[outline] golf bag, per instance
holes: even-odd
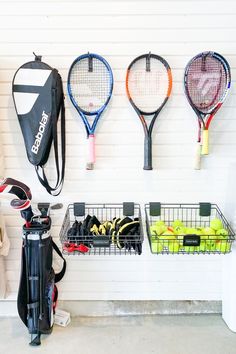
[[[54,69],[47,64],[41,61],[41,56],[35,56],[35,60],[24,64],[17,70],[13,79],[12,90],[14,103],[24,140],[27,155],[30,163],[34,165],[39,181],[51,195],[56,195],[60,194],[63,185],[65,170],[65,149],[66,145],[65,138],[65,113],[63,87],[61,77],[56,69]],[[48,160],[52,144],[54,145],[54,149],[56,172],[57,177],[55,185],[51,186],[46,176],[44,166]],[[57,131],[57,124],[60,113],[61,111],[61,164],[59,164],[58,142]]]
[[[36,221],[32,221],[30,228],[23,227],[23,240],[22,251],[21,274],[17,303],[19,316],[28,329],[31,336],[31,345],[40,345],[40,338],[41,334],[49,334],[52,332],[55,308],[58,294],[57,288],[55,284],[63,278],[66,270],[66,262],[56,244],[54,243],[50,234],[51,219],[48,217],[41,222]],[[53,254],[53,248],[63,261],[63,265],[62,269],[59,273],[55,274],[52,266]]]

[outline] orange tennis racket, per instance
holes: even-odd
[[[170,95],[172,87],[172,76],[169,64],[162,57],[150,53],[139,56],[132,61],[127,70],[126,81],[126,87],[127,95],[131,104],[138,115],[141,121],[143,128],[145,137],[144,142],[144,170],[152,170],[152,133],[155,122],[159,114],[166,103]]]

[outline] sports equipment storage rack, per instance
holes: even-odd
[[[231,251],[232,242],[235,240],[235,235],[230,225],[219,208],[216,204],[207,203],[189,204],[185,203],[177,204],[163,204],[159,202],[150,202],[149,204],[145,204],[146,224],[146,228],[150,246],[151,252],[157,254],[225,254]],[[181,227],[178,233],[160,234],[158,227],[156,233],[155,226],[163,222],[166,227],[171,226],[166,229],[172,229],[171,225],[176,220],[181,221],[188,229],[184,233]],[[216,218],[221,222],[226,234],[227,235],[217,235],[217,233],[211,233],[210,222]],[[205,229],[206,233],[202,233],[202,229]]]
[[[62,243],[63,253],[69,255],[133,255],[131,254],[139,255],[142,253],[143,231],[140,205],[132,202],[125,202],[122,204],[93,204],[77,203],[69,204],[66,213],[60,233],[60,239]]]

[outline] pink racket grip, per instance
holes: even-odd
[[[86,167],[87,170],[92,170],[94,168],[95,158],[95,136],[92,134],[88,136],[88,159]]]

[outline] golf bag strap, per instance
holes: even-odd
[[[62,269],[59,273],[55,274],[55,283],[59,282],[63,277],[65,273],[66,269],[66,261],[63,256],[57,245],[56,245],[54,241],[52,241],[53,248],[63,261],[63,265]]]
[[[65,131],[65,111],[64,98],[62,95],[61,102],[61,156],[62,160],[61,167],[61,171],[60,173],[59,162],[58,149],[57,126],[57,115],[56,108],[57,110],[56,97],[56,91],[54,88],[53,93],[53,99],[54,103],[52,106],[54,110],[52,113],[53,118],[52,127],[52,133],[54,146],[55,160],[57,179],[55,187],[50,186],[44,170],[44,166],[39,165],[35,167],[36,172],[39,179],[41,183],[51,195],[56,196],[60,194],[63,184],[65,172],[65,148],[66,144]]]

